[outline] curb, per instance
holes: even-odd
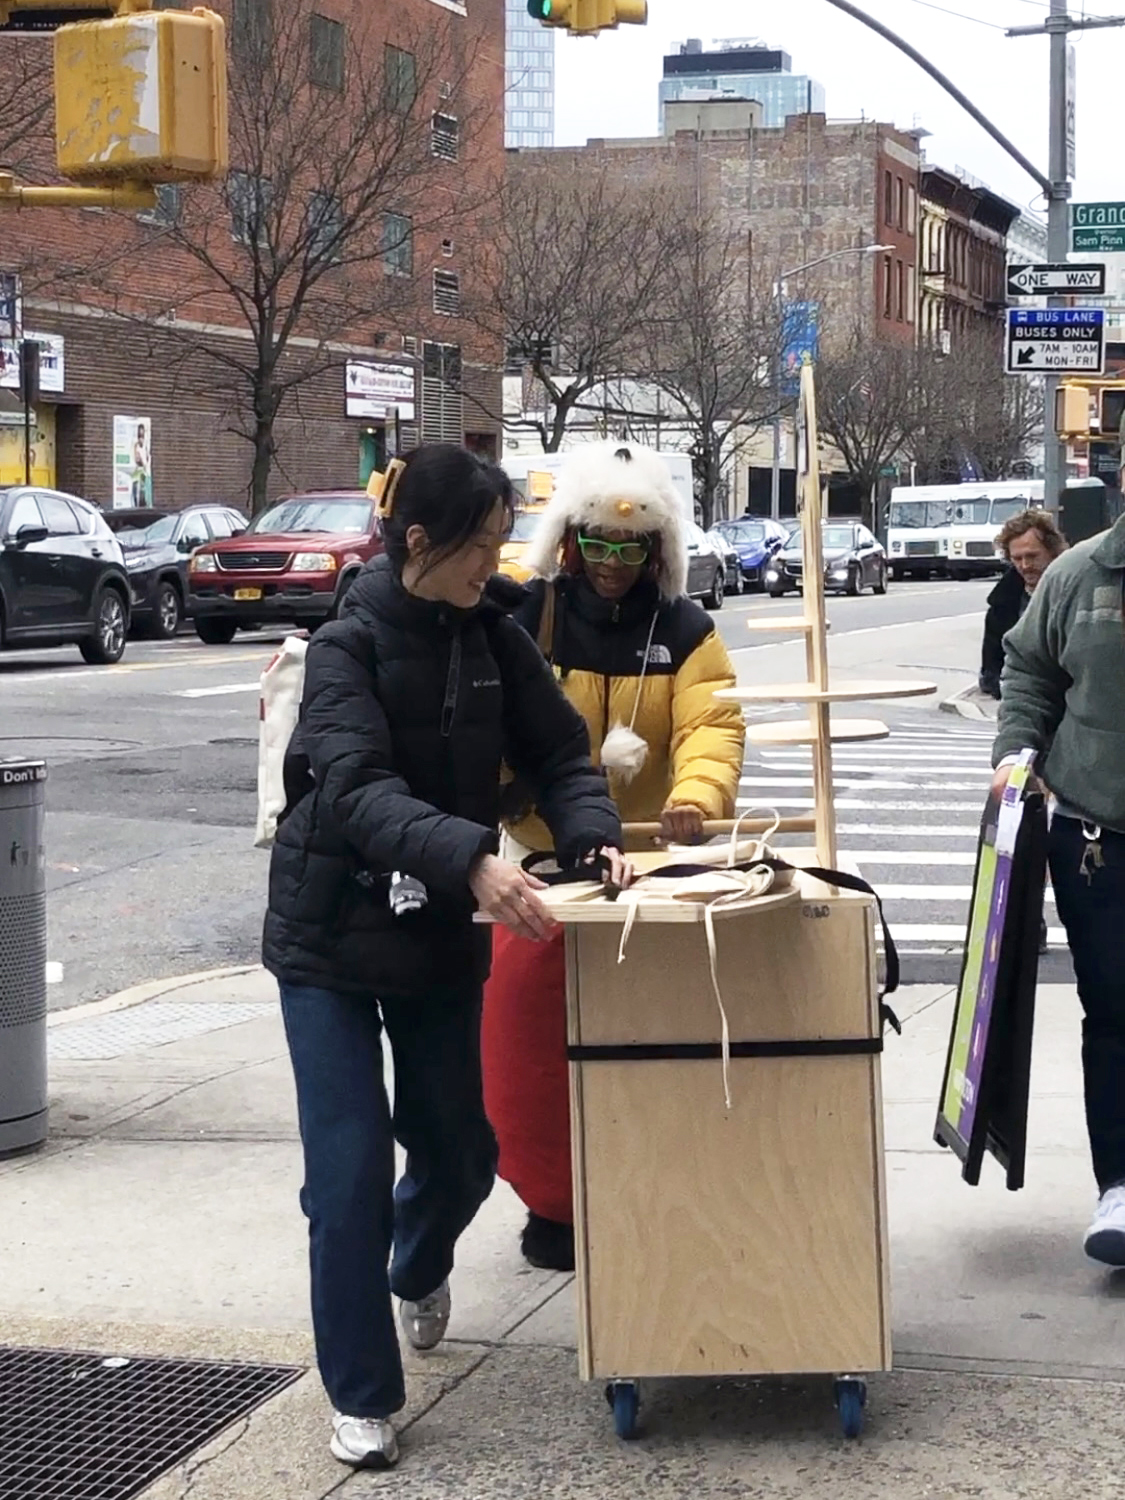
[[[961,690],[942,701],[939,706],[941,712],[955,714],[972,721],[994,723],[995,719],[984,711],[975,700],[978,691],[974,685]]]
[[[149,981],[129,987],[101,1000],[49,1013],[46,1024],[49,1028],[95,1017],[133,1007],[158,998],[165,994],[208,982],[239,977],[263,971],[263,965],[255,964],[207,970]]]

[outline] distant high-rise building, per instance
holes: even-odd
[[[555,31],[532,20],[527,11],[526,0],[506,0],[506,70],[505,137],[507,147],[549,147],[554,144],[555,74]]]
[[[751,41],[733,40],[718,42],[705,52],[701,40],[691,39],[681,45],[675,54],[664,57],[664,76],[659,86],[660,128],[663,132],[665,104],[679,99],[705,99],[725,96],[759,101],[762,107],[762,125],[769,129],[783,126],[788,116],[826,111],[824,87],[806,75],[793,75],[790,55]]]

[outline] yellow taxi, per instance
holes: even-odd
[[[545,506],[522,508],[516,512],[509,538],[501,549],[499,568],[500,573],[518,582],[527,582],[534,574],[524,565],[523,558],[534,535]]]

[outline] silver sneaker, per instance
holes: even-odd
[[[402,1301],[400,1307],[400,1321],[405,1337],[415,1350],[428,1351],[436,1347],[444,1337],[449,1323],[451,1311],[451,1297],[448,1279],[426,1297],[417,1301]]]
[[[1094,1219],[1085,1237],[1084,1245],[1085,1253],[1090,1259],[1115,1268],[1125,1267],[1125,1186],[1118,1185],[1109,1189],[1101,1196]]]
[[[392,1424],[388,1420],[352,1417],[336,1412],[333,1417],[333,1432],[329,1448],[336,1459],[357,1469],[388,1469],[397,1463],[399,1456],[397,1438]]]

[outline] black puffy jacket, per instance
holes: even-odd
[[[264,965],[282,980],[350,993],[407,996],[438,986],[479,984],[488,974],[490,931],[472,922],[474,903],[467,882],[475,858],[498,849],[499,791],[502,760],[534,787],[564,859],[622,840],[619,819],[601,774],[591,766],[585,722],[566,700],[534,643],[518,624],[490,602],[468,612],[419,599],[405,590],[386,559],[380,558],[363,571],[349,595],[343,619],[318,631],[308,650],[300,724],[285,759],[290,809],[281,822],[272,856],[264,946]],[[419,878],[430,897],[423,911],[396,917],[388,906],[389,875],[396,870]]]
[[[1023,579],[1014,567],[1009,567],[989,594],[982,647],[982,661],[978,684],[982,692],[997,699],[1001,697],[1001,676],[1004,664],[1003,638],[1018,622],[1030,600]]]

